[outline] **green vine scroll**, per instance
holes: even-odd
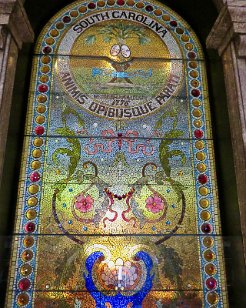
[[[57,197],[60,201],[62,191],[63,192],[66,187],[68,182],[72,179],[74,175],[80,159],[81,157],[81,147],[80,142],[76,136],[75,132],[69,128],[68,123],[67,125],[67,120],[70,115],[74,116],[77,119],[79,127],[84,127],[84,122],[80,115],[72,108],[67,106],[63,106],[62,114],[61,119],[62,119],[63,127],[58,128],[54,131],[62,137],[66,137],[66,141],[69,143],[69,147],[63,147],[56,149],[52,155],[52,159],[55,164],[60,164],[60,158],[59,160],[60,155],[65,155],[69,160],[68,168],[66,177],[58,181],[54,184],[53,188],[59,190],[59,194],[58,192]]]
[[[171,169],[170,162],[173,157],[178,156],[181,158],[182,165],[186,164],[186,158],[185,153],[181,150],[177,150],[171,149],[172,143],[178,138],[182,137],[185,133],[183,131],[177,128],[178,120],[178,110],[174,108],[166,112],[162,115],[160,119],[156,122],[155,129],[159,129],[162,127],[164,119],[169,118],[172,120],[172,127],[169,131],[165,132],[162,138],[159,148],[159,158],[164,172],[157,172],[155,180],[156,180],[157,184],[163,184],[163,177],[166,182],[170,183],[178,198],[178,202],[181,200],[183,191],[186,188],[178,181],[176,181],[171,178]]]

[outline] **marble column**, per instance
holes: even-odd
[[[32,42],[34,39],[34,35],[23,6],[23,0],[0,0],[0,183],[1,183],[7,136],[9,123],[9,117],[11,108],[12,96],[18,52],[22,47],[22,43]]]
[[[246,259],[246,1],[236,0],[214,0],[219,10],[219,15],[207,39],[207,48],[217,49],[222,59],[223,64],[228,106],[230,126],[232,138],[232,142],[237,185],[238,200],[242,233],[245,259]]]

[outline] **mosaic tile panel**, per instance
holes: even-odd
[[[210,124],[209,102],[204,57],[198,40],[188,24],[169,8],[154,1],[109,0],[87,2],[77,1],[61,10],[44,28],[37,42],[34,57],[20,179],[16,223],[7,296],[7,307],[113,307],[158,307],[227,307],[226,287],[213,150],[213,141]]]

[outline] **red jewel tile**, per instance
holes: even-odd
[[[35,231],[35,224],[32,222],[30,222],[26,224],[25,227],[25,231],[29,233],[31,233]]]
[[[88,4],[88,8],[91,9],[95,9],[96,8],[96,4],[92,2]]]
[[[42,135],[44,132],[44,127],[42,126],[37,126],[35,129],[35,133],[38,135]]]
[[[123,6],[125,3],[125,1],[123,0],[118,0],[117,3],[118,5]]]
[[[188,57],[191,59],[195,59],[196,57],[196,53],[192,51],[188,53]]]
[[[175,21],[171,21],[170,24],[172,27],[177,27],[177,22]]]
[[[48,91],[48,86],[44,84],[40,84],[38,87],[38,91],[43,93]]]
[[[191,92],[191,94],[195,97],[199,97],[200,93],[201,92],[197,89],[193,89]]]
[[[204,174],[202,174],[198,176],[198,179],[199,183],[204,184],[206,184],[208,180],[208,177]]]
[[[194,132],[194,136],[199,139],[201,139],[203,136],[203,131],[199,129],[196,129]]]
[[[204,223],[201,227],[202,232],[208,234],[209,232],[210,234],[212,230],[212,226],[210,224],[206,223]]]
[[[148,5],[145,7],[146,11],[150,12],[153,11],[153,7],[150,5]]]
[[[69,23],[71,20],[72,19],[68,16],[64,16],[63,19],[64,24],[65,23]]]
[[[30,280],[26,278],[24,278],[20,280],[19,283],[19,288],[21,291],[25,291],[29,289],[31,285]]]
[[[43,52],[46,54],[52,53],[50,52],[52,51],[51,47],[47,46],[43,48]]]
[[[40,177],[40,174],[37,172],[33,172],[30,176],[30,180],[33,182],[35,182],[39,181]]]
[[[212,277],[211,277],[206,280],[206,284],[207,288],[211,290],[216,288],[217,284],[217,281]]]

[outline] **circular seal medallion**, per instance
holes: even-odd
[[[110,119],[125,120],[136,119],[156,112],[172,97],[176,95],[182,83],[183,68],[181,51],[178,44],[173,35],[163,24],[149,16],[141,13],[127,10],[116,10],[112,9],[86,15],[67,30],[62,39],[58,48],[57,71],[65,92],[84,109],[92,114]]]

